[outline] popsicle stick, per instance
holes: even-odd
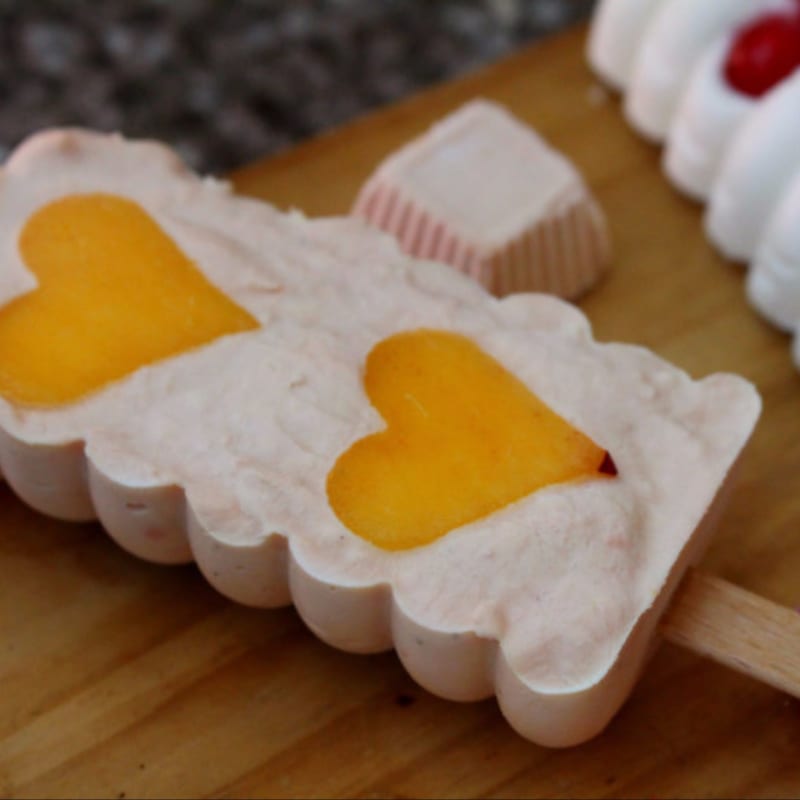
[[[769,685],[800,698],[800,612],[777,604],[714,576],[691,569],[678,590],[670,608],[661,623],[661,632],[667,640],[757,679]]]

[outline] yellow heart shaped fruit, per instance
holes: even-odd
[[[422,330],[397,334],[379,343],[368,355],[364,380],[366,393],[387,424],[387,429],[360,440],[340,456],[327,478],[329,504],[345,526],[374,545],[389,550],[401,550],[428,544],[456,528],[483,518],[548,485],[584,478],[616,475],[616,470],[607,452],[545,405],[524,384],[466,337],[448,332]]]
[[[38,288],[0,308],[0,395],[14,403],[33,406],[49,406],[72,402],[141,367],[210,342],[220,336],[258,328],[258,322],[214,286],[138,204],[113,194],[68,195],[41,208],[26,222],[19,239],[19,249],[26,266],[37,278]]]

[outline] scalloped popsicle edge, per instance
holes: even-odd
[[[289,536],[275,532],[247,551],[247,560],[256,563],[262,593],[257,604],[240,590],[239,583],[227,584],[222,563],[235,566],[242,561],[242,548],[226,548],[197,518],[183,488],[177,486],[129,487],[112,480],[93,464],[80,441],[60,446],[25,444],[0,428],[0,464],[3,476],[20,499],[41,512],[77,520],[97,519],[109,535],[121,548],[145,560],[153,559],[140,548],[148,528],[169,526],[173,557],[161,563],[195,563],[211,586],[234,602],[268,609],[293,605],[308,628],[321,640],[344,651],[367,654],[394,649],[407,672],[417,683],[437,696],[454,701],[473,701],[495,696],[504,718],[523,737],[551,747],[572,746],[600,734],[623,703],[657,644],[656,628],[686,570],[702,557],[726,503],[737,471],[733,465],[700,524],[674,564],[654,604],[637,619],[612,666],[598,682],[572,691],[548,692],[529,687],[508,663],[500,641],[468,631],[441,631],[421,625],[403,610],[388,583],[348,587],[331,584],[314,575],[294,554]],[[60,497],[70,498],[69,504],[55,502]]]

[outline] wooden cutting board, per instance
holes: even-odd
[[[331,650],[308,633],[292,610],[260,611],[239,608],[213,594],[192,567],[166,568],[145,564],[123,553],[94,525],[71,526],[37,516],[0,487],[0,796],[163,796],[566,797],[639,796],[797,797],[800,793],[800,702],[666,645],[659,651],[630,701],[604,734],[582,747],[554,752],[526,743],[507,727],[492,701],[463,706],[438,700],[412,684],[392,654],[363,658]],[[635,137],[621,120],[618,101],[599,90],[583,62],[584,31],[579,29],[467,78],[433,90],[235,175],[239,190],[315,215],[346,212],[358,187],[381,157],[473,95],[494,97],[531,123],[579,165],[608,213],[617,250],[613,275],[582,303],[600,338],[643,343],[698,376],[719,370],[737,371],[755,382],[765,397],[764,415],[746,458],[740,486],[703,567],[786,605],[800,605],[800,375],[791,366],[787,339],[756,318],[743,299],[742,271],[719,258],[702,237],[700,209],[676,196],[659,175],[659,153]]]

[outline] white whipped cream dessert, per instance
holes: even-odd
[[[701,58],[692,71],[687,88],[681,99],[668,134],[663,161],[664,172],[674,185],[689,196],[701,202],[706,201],[717,176],[727,148],[737,129],[756,105],[756,101],[730,87],[725,79],[723,69],[734,36],[730,34],[720,38]]]
[[[607,84],[618,90],[624,90],[628,87],[639,43],[654,13],[664,0],[601,0],[596,7],[588,42],[587,56],[593,68]]]
[[[791,199],[782,199],[800,172],[800,5],[794,0],[722,0],[703,4],[694,0],[662,0],[654,6],[649,0],[625,3],[620,0],[601,0],[590,36],[590,62],[601,77],[628,90],[624,105],[630,122],[649,139],[667,142],[663,157],[664,172],[676,188],[698,201],[709,203],[704,224],[711,242],[729,259],[746,262],[756,258],[757,267],[748,278],[748,296],[759,311],[781,328],[794,330],[796,313],[792,281],[800,256],[789,238]],[[599,55],[596,42],[603,42],[602,52],[612,52],[616,41],[624,51],[635,29],[639,32],[635,56],[622,81],[615,78],[612,57]],[[617,40],[610,29],[615,24]]]
[[[625,112],[630,123],[644,136],[658,142],[664,141],[689,80],[692,69],[704,52],[719,36],[732,29],[766,8],[780,4],[783,0],[715,0],[711,3],[694,0],[665,0],[658,8],[639,41],[625,102]]]
[[[753,258],[781,196],[800,167],[800,71],[783,82],[758,103],[735,134],[726,152],[717,178],[713,185],[705,219],[706,232],[714,245],[730,259],[746,262]]]
[[[796,332],[800,324],[800,165],[793,181],[783,195],[757,250],[747,278],[748,297],[757,310],[775,325],[789,332]]]

